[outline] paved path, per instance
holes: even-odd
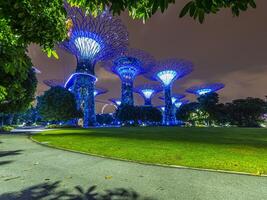
[[[151,199],[174,200],[267,200],[267,178],[250,176],[219,173],[185,169],[179,169],[158,167],[118,161],[83,155],[45,147],[37,144],[29,140],[26,136],[16,135],[0,135],[0,200],[31,199],[51,199],[56,196],[56,199],[74,199],[78,200],[87,195],[84,199],[97,200],[111,199],[130,200],[150,198]],[[83,195],[73,197],[67,196],[79,192],[74,186],[81,186],[84,190]],[[123,190],[116,190],[116,188],[123,188]],[[135,197],[138,193],[140,198]],[[110,192],[103,192],[108,189]],[[92,195],[97,192],[97,196]],[[96,184],[96,188],[92,187]]]

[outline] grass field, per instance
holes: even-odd
[[[201,168],[205,168],[247,172],[255,174],[267,174],[267,129],[239,128],[199,128],[155,127],[153,128],[114,128],[92,129],[64,129],[47,131],[33,136],[33,139],[47,144],[53,146],[94,154],[123,159],[152,163],[187,166]]]

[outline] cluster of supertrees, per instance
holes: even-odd
[[[86,14],[79,8],[70,6],[66,4],[65,7],[71,24],[68,34],[69,38],[61,43],[59,46],[72,54],[76,56],[77,64],[76,71],[69,78],[63,86],[75,95],[78,109],[82,109],[84,116],[83,123],[84,127],[96,126],[95,105],[95,96],[107,92],[107,90],[101,89],[95,89],[95,83],[98,79],[95,75],[95,66],[98,62],[107,70],[117,75],[121,81],[121,99],[109,99],[115,106],[134,105],[133,91],[139,94],[144,98],[144,106],[152,106],[151,100],[156,93],[164,91],[164,97],[161,98],[165,101],[163,116],[163,125],[176,125],[175,112],[174,106],[177,110],[182,105],[189,102],[183,99],[186,96],[182,94],[172,94],[172,86],[175,81],[191,73],[193,69],[193,64],[187,60],[171,59],[157,61],[148,53],[141,50],[129,48],[128,35],[127,29],[119,18],[115,17],[106,9],[101,15],[96,17]],[[188,89],[188,92],[200,95],[223,88],[223,84],[215,84],[213,85],[205,85]],[[138,75],[143,75],[147,78],[153,81],[158,81],[162,85],[151,84],[147,84],[134,87],[134,80]],[[53,86],[53,81],[46,81],[46,85]]]

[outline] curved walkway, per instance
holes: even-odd
[[[56,199],[64,199],[68,196],[69,199],[73,199],[70,194],[80,193],[77,197],[93,200],[108,199],[119,199],[123,200],[142,199],[183,200],[267,200],[267,177],[261,177],[230,174],[184,169],[167,168],[113,160],[89,156],[45,147],[37,144],[28,139],[26,135],[0,135],[0,200],[31,199],[51,199],[56,196]],[[74,188],[79,185],[84,191],[80,189]],[[94,195],[97,191],[98,195]]]

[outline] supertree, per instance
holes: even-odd
[[[173,105],[176,101],[177,101],[182,99],[186,96],[183,94],[172,94],[171,100]],[[158,98],[162,99],[160,100],[165,100],[165,97],[163,96]]]
[[[191,62],[184,60],[170,59],[166,59],[168,60],[163,60],[158,62],[146,76],[152,79],[153,80],[161,82],[164,88],[164,92],[165,108],[164,112],[163,123],[166,125],[173,125],[176,123],[172,100],[172,93],[171,91],[172,85],[174,81],[183,77],[193,71],[193,65]]]
[[[65,4],[67,14],[69,18],[67,22],[69,30],[68,35],[68,39],[60,44],[59,46],[75,56],[77,61],[76,73],[72,74],[64,86],[72,87],[72,91],[75,95],[78,107],[80,110],[81,105],[84,104],[84,127],[94,126],[96,122],[94,94],[95,83],[97,79],[95,76],[95,66],[97,62],[112,59],[117,54],[125,50],[128,46],[128,32],[120,19],[114,17],[106,9],[103,13],[96,17],[86,14],[80,9],[76,7],[71,7],[67,4]]]
[[[52,79],[48,80],[44,80],[43,83],[49,87],[53,87],[58,86],[64,87],[64,81],[62,80],[55,79]]]
[[[101,88],[96,88],[94,92],[94,97],[98,96],[102,94],[104,94],[108,92],[108,90]]]
[[[181,106],[189,103],[189,100],[181,99],[183,100],[178,100],[174,102],[174,104],[177,110],[178,109],[181,107]]]
[[[119,106],[121,105],[121,100],[119,99],[112,98],[108,100],[114,104],[114,105],[118,107]]]
[[[213,83],[211,84],[204,84],[196,86],[194,86],[186,90],[189,93],[195,94],[195,95],[199,96],[207,94],[213,92],[215,92],[225,87],[225,85],[221,83]]]
[[[152,99],[155,94],[162,91],[162,89],[159,85],[151,84],[147,84],[143,85],[137,86],[134,88],[134,92],[138,93],[139,94],[144,98],[144,105],[147,106],[152,106]]]
[[[137,76],[141,74],[146,73],[155,63],[154,57],[144,51],[136,49],[128,49],[115,57],[113,60],[106,62],[103,63],[103,65],[107,70],[112,72],[120,77],[121,81],[121,104],[124,105],[134,105],[133,94],[133,83],[136,77]]]

